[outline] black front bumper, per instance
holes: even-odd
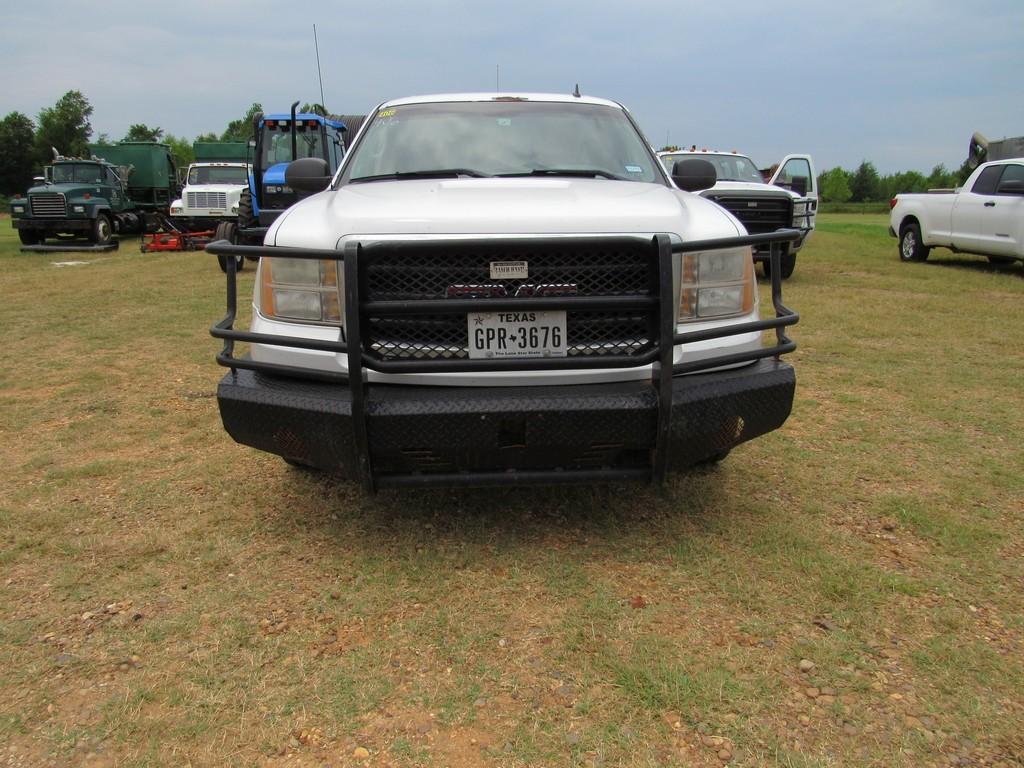
[[[91,219],[53,219],[31,218],[16,218],[11,220],[13,228],[19,230],[24,229],[47,233],[90,232],[94,223]]]
[[[231,369],[217,390],[224,427],[237,442],[361,481],[367,489],[392,486],[554,484],[632,479],[662,482],[667,472],[723,454],[738,444],[781,426],[789,415],[796,383],[793,369],[778,358],[796,347],[783,331],[800,317],[782,304],[778,247],[772,249],[772,298],[776,317],[680,333],[676,327],[672,266],[674,254],[770,243],[780,247],[800,234],[792,231],[673,245],[665,235],[655,235],[647,251],[656,276],[656,295],[521,297],[426,300],[366,299],[365,265],[392,248],[423,250],[424,243],[347,244],[343,251],[238,246],[219,241],[206,247],[213,255],[329,259],[343,261],[346,341],[323,341],[233,330],[237,301],[234,258],[227,259],[228,314],[210,332],[226,342],[217,362]],[[571,357],[520,359],[383,359],[365,329],[373,319],[416,315],[426,306],[436,313],[466,316],[465,312],[557,309],[599,311],[635,306],[650,312],[650,344],[639,354],[578,354]],[[368,383],[365,370],[394,373],[623,369],[651,364],[650,379],[622,383],[525,387],[454,387]],[[347,373],[330,373],[261,362],[233,354],[236,341],[324,351],[347,356]],[[675,346],[773,329],[777,345],[673,364]],[[552,248],[566,248],[566,239],[533,242]],[[476,247],[471,241],[458,241],[445,249]],[[502,243],[486,242],[500,257]]]
[[[370,462],[377,487],[400,485],[482,485],[523,482],[560,483],[627,478],[651,480],[660,406],[657,388],[649,381],[604,384],[528,387],[459,387],[375,385],[366,386],[365,417]],[[301,381],[237,369],[223,377],[217,392],[224,428],[237,442],[356,480],[361,477],[350,389],[333,384]],[[770,358],[738,369],[672,378],[668,441],[665,449],[668,470],[677,470],[725,453],[739,444],[782,426],[791,411],[796,378],[791,365]]]

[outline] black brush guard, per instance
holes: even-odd
[[[778,427],[788,417],[795,380],[793,371],[778,359],[797,348],[784,329],[797,323],[800,315],[783,305],[779,263],[782,246],[799,238],[797,229],[770,233],[673,244],[667,235],[659,234],[650,240],[650,255],[657,278],[657,295],[454,298],[443,300],[363,300],[361,267],[374,256],[375,243],[348,242],[342,250],[235,245],[223,240],[210,243],[206,250],[214,255],[343,261],[346,341],[324,341],[235,330],[237,291],[235,258],[227,258],[227,314],[211,328],[211,335],[225,341],[216,361],[231,370],[218,391],[224,425],[237,441],[310,465],[344,470],[368,488],[436,485],[465,486],[583,483],[632,479],[662,483],[668,470],[726,453],[738,443]],[[563,397],[574,386],[467,388],[373,385],[390,391],[388,400],[372,402],[376,445],[401,440],[403,405],[412,401],[443,419],[432,425],[453,423],[451,439],[467,440],[469,450],[480,450],[459,420],[461,405],[477,419],[491,407],[495,396],[549,416],[554,429],[579,428],[577,418],[597,414],[654,412],[649,429],[639,427],[635,439],[653,446],[619,467],[602,464],[601,434],[591,434],[590,468],[582,458],[571,470],[524,466],[513,470],[451,470],[428,451],[407,451],[409,462],[374,467],[369,446],[367,369],[385,373],[487,372],[625,368],[653,364],[652,381],[587,386],[586,400]],[[385,359],[370,349],[365,332],[368,318],[492,311],[620,311],[633,309],[653,312],[651,345],[638,355],[582,355],[558,358],[467,359]],[[697,331],[676,332],[673,255],[748,246],[770,248],[773,317]],[[234,356],[236,341],[346,354],[348,374],[283,365]],[[774,329],[775,345],[672,364],[674,346]],[[763,418],[750,418],[762,405],[747,401],[749,425],[740,417],[733,440],[717,437],[723,417],[720,404],[707,434],[701,431],[701,416],[688,417],[686,407],[762,397],[770,402]],[[594,242],[595,236],[575,238],[530,238],[530,245],[551,246]],[[506,240],[443,241],[447,248],[495,246]],[[758,366],[715,372],[713,382],[702,376],[681,376],[756,361]],[[289,413],[309,415],[301,437],[295,434]],[[435,247],[442,241],[402,241],[400,248]],[[753,388],[743,379],[753,373],[759,381]],[[244,424],[245,438],[228,426]],[[553,403],[551,411],[544,411],[545,397]],[[289,441],[305,446],[290,452]],[[604,244],[617,238],[597,236]],[[636,238],[618,238],[635,246]],[[408,395],[431,391],[427,397]],[[516,433],[507,438],[514,447]]]

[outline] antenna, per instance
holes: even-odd
[[[324,96],[321,70],[319,57],[316,24],[313,24],[314,37],[317,65],[321,99],[320,105],[325,115],[326,115],[327,111],[324,101]]]
[[[577,98],[581,98],[581,93],[579,88],[579,84],[578,83],[575,85],[575,89],[572,95]]]

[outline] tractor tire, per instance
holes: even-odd
[[[780,279],[785,280],[789,279],[792,275],[795,269],[796,261],[796,253],[788,250],[780,256]],[[771,279],[771,264],[770,260],[764,260],[762,264],[763,271],[766,278]]]
[[[230,222],[220,222],[215,231],[213,240],[225,240],[233,244],[237,242],[236,232],[237,228],[236,225]],[[219,266],[224,273],[228,272],[227,261],[227,257],[218,253],[217,257]],[[245,259],[241,256],[235,256],[236,272],[243,271],[245,264]]]
[[[23,245],[36,245],[41,243],[43,239],[36,230],[28,229],[19,229],[18,233],[20,241]]]
[[[899,241],[899,258],[905,262],[922,262],[927,259],[930,249],[922,244],[920,228],[916,221],[911,221],[901,225]]]
[[[92,227],[89,233],[89,241],[97,245],[106,245],[110,243],[112,238],[113,230],[111,222],[109,218],[106,214],[99,214],[92,223]]]
[[[251,192],[248,188],[243,190],[240,196],[238,210],[238,228],[243,229],[251,227],[256,223],[253,209]]]

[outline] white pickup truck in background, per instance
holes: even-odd
[[[1024,157],[981,164],[962,186],[953,192],[936,192],[898,195],[891,201],[890,234],[899,238],[899,258],[904,261],[925,261],[932,247],[946,247],[955,252],[966,252],[988,256],[995,264],[1024,259]]]
[[[792,228],[801,231],[799,239],[785,247],[781,257],[781,277],[788,280],[795,268],[797,253],[814,230],[818,200],[817,180],[811,155],[802,154],[786,155],[770,173],[762,173],[749,157],[735,152],[700,150],[695,148],[688,150],[658,152],[658,157],[670,174],[675,161],[697,158],[710,162],[715,168],[717,179],[714,186],[699,193],[732,213],[744,226],[749,234],[757,234]],[[755,259],[761,262],[767,277],[770,269],[769,245],[755,249]]]

